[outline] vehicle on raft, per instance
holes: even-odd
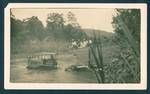
[[[56,69],[57,67],[56,53],[38,53],[40,54],[36,54],[29,56],[28,57],[28,63],[27,68],[30,69]]]

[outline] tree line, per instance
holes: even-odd
[[[78,43],[84,39],[85,39],[86,35],[82,30],[81,27],[77,21],[77,19],[73,13],[72,12],[68,12],[67,17],[67,19],[65,19],[63,14],[59,13],[50,13],[47,15],[46,26],[45,28],[44,26],[40,20],[39,20],[37,16],[33,16],[29,18],[26,18],[22,20],[17,19],[11,12],[11,41],[16,44],[23,43],[23,42],[27,42],[29,40],[36,40],[41,41],[45,39],[45,38],[49,39],[58,40],[63,40],[69,42],[73,41],[77,41]]]

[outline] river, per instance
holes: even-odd
[[[11,60],[10,69],[10,82],[15,83],[97,83],[96,77],[92,71],[79,71],[81,72],[74,71],[68,72],[70,71],[65,71],[65,67],[66,68],[73,64],[77,61],[76,59],[70,56],[65,56],[58,59],[58,69],[50,70],[33,69],[28,69],[26,68],[27,64],[27,59],[25,58],[21,59],[17,59]]]

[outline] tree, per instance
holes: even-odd
[[[114,31],[118,34],[120,35],[118,36],[124,36],[122,28],[120,28],[118,18],[121,18],[124,23],[128,28],[129,29],[131,34],[134,38],[136,41],[137,42],[141,41],[140,40],[140,27],[141,29],[140,24],[141,24],[140,21],[141,17],[140,16],[140,10],[138,9],[116,9],[117,15],[118,16],[113,17],[113,21],[112,23],[115,30]]]
[[[123,63],[118,63],[118,65],[125,66],[124,68],[120,68],[119,70],[123,70],[125,72],[119,74],[122,75],[122,80],[123,78],[124,82],[139,82],[140,80],[140,27],[141,23],[140,9],[116,9],[116,13],[117,15],[113,17],[113,22],[112,22],[116,36],[116,40],[115,42],[119,45],[121,49],[120,50],[119,58],[121,59]],[[131,79],[126,79],[126,78],[130,78]]]
[[[50,35],[50,36],[55,38],[55,40],[58,39],[56,40],[60,39],[63,39],[67,41],[71,42],[71,40],[74,40],[78,42],[79,43],[82,39],[83,41],[83,37],[84,33],[83,33],[81,28],[77,21],[76,17],[75,16],[72,12],[68,12],[67,16],[67,20],[64,19],[63,14],[56,13],[52,13],[48,14],[47,21],[46,32],[47,30],[48,35]]]
[[[23,35],[23,31],[24,27],[23,26],[23,22],[22,21],[17,19],[13,16],[11,18],[11,38],[12,42],[17,43],[18,43],[22,42],[24,38]]]
[[[72,27],[77,28],[81,28],[78,22],[77,23],[77,18],[74,16],[76,15],[71,12],[68,12],[67,16],[68,20],[68,25],[69,23]]]
[[[32,17],[25,19],[24,19],[23,23],[24,21],[24,25],[27,32],[28,30],[27,34],[28,32],[28,36],[29,36],[36,39],[42,40],[44,36],[44,30],[45,32],[44,27],[42,23],[38,18],[39,17],[33,16]]]
[[[47,22],[46,30],[48,35],[52,37],[56,40],[56,39],[60,39],[64,38],[63,29],[64,29],[64,25],[65,21],[63,17],[63,14],[55,13],[49,13],[47,19],[46,23]]]
[[[52,13],[48,14],[48,15],[46,23],[47,21],[47,29],[50,30],[58,29],[63,27],[65,22],[63,16],[63,14],[55,13]]]
[[[72,40],[76,41],[79,46],[80,46],[80,42],[84,40],[85,38],[85,33],[83,32],[82,31],[81,27],[77,21],[77,17],[76,19],[75,14],[71,13],[73,12],[68,12],[67,17],[68,21],[67,19],[68,23],[67,21],[68,24],[67,24],[65,32],[66,32],[70,35],[67,36],[70,36],[70,40]]]

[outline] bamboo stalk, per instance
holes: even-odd
[[[97,46],[99,59],[100,59],[101,70],[100,71],[102,79],[102,83],[103,81],[104,83],[105,77],[103,69],[103,59],[102,50],[101,37],[99,37],[99,40],[98,39],[96,40],[100,42],[98,42]]]
[[[98,67],[100,67],[100,63],[99,65],[98,60],[93,49],[93,47],[90,47],[92,53],[96,63]]]
[[[99,48],[99,45],[98,45],[98,39],[96,37],[95,33],[94,33],[94,42],[93,45],[90,46],[90,49],[91,49],[92,55],[93,55],[94,59],[97,66],[97,69],[94,69],[94,71],[96,71],[96,73],[98,73],[101,79],[101,82],[104,83],[104,71],[103,71],[103,63],[102,62],[104,61],[102,60],[102,54],[101,51],[103,49]],[[96,51],[96,48],[98,51]],[[101,45],[100,47],[102,47]],[[99,56],[97,57],[97,55]],[[98,54],[95,54],[98,53]],[[101,42],[100,42],[101,43]],[[99,58],[98,58],[99,57]]]
[[[101,81],[95,69],[93,68],[92,68],[96,76],[98,83],[102,82]],[[91,57],[90,48],[89,50],[89,65],[92,66],[91,61]]]

